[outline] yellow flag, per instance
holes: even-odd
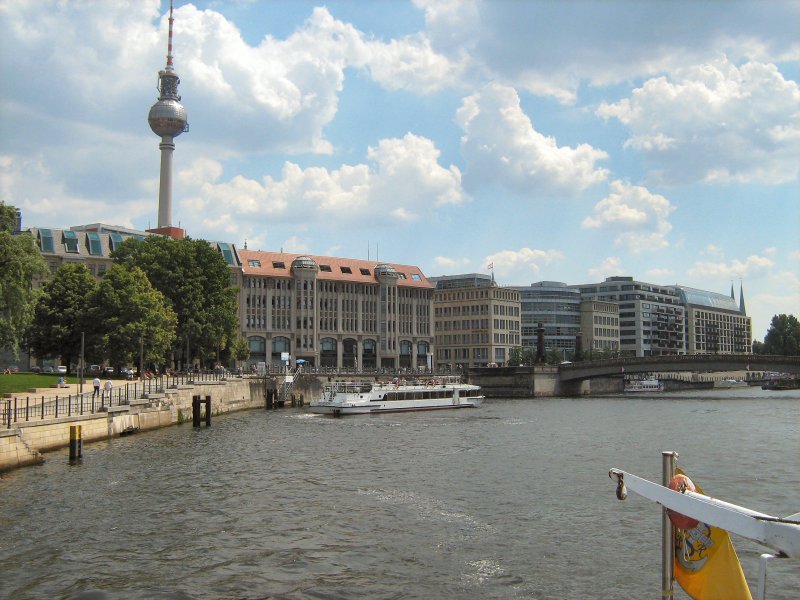
[[[675,529],[675,551],[674,568],[675,578],[687,594],[695,600],[752,600],[751,594],[729,535],[725,530],[700,522],[695,528],[688,530]],[[698,486],[697,493],[703,493]]]

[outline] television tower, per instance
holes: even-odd
[[[159,71],[159,81],[157,87],[159,94],[158,101],[149,109],[148,122],[152,131],[161,138],[160,148],[161,152],[158,221],[158,229],[172,229],[172,157],[175,146],[174,141],[175,137],[188,130],[188,123],[185,109],[180,102],[181,98],[178,92],[179,78],[173,67],[172,45],[173,27],[173,11],[172,0],[170,2],[168,45],[166,69]]]

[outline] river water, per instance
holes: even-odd
[[[679,465],[710,494],[779,517],[800,511],[800,394],[750,388],[638,397],[561,398],[528,400],[489,400],[480,409],[333,419],[309,414],[306,409],[256,410],[215,417],[211,427],[194,430],[190,424],[84,445],[82,463],[70,466],[66,450],[48,454],[45,465],[12,471],[0,477],[0,598],[138,599],[187,598],[452,599],[660,598],[660,507],[631,493],[625,503],[617,500],[607,471],[614,466],[660,482],[662,449],[679,451]],[[799,562],[777,559],[770,564],[768,598],[789,600],[800,595]],[[733,536],[751,589],[755,589],[761,545]]]

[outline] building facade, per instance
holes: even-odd
[[[605,356],[618,354],[620,347],[619,306],[616,302],[596,300],[584,300],[580,302],[581,325],[581,331],[583,335],[583,354],[590,359],[595,355]]]
[[[738,306],[731,290],[730,296],[683,286],[673,286],[680,298],[686,311],[685,335],[687,343],[687,354],[743,354],[752,353],[752,338],[751,319],[745,313],[743,293]]]
[[[619,332],[621,353],[639,357],[650,356],[677,355],[686,353],[685,331],[686,323],[686,312],[679,295],[672,287],[663,286],[637,281],[630,277],[610,277],[600,283],[571,286],[579,291],[582,299],[612,302],[619,306]]]
[[[417,267],[340,258],[244,250],[238,250],[241,274],[239,305],[240,328],[250,347],[249,364],[281,365],[288,358],[293,365],[297,359],[314,366],[365,369],[431,368],[433,352],[432,316],[433,286]]]
[[[558,351],[565,360],[576,351],[576,339],[581,328],[581,293],[561,282],[549,281],[540,281],[527,286],[511,288],[520,292],[521,312],[521,345],[525,348],[537,349],[537,327],[540,322],[544,329],[544,344],[546,352]]]
[[[435,364],[437,370],[454,372],[469,367],[485,367],[491,365],[504,365],[509,358],[511,349],[520,345],[520,306],[519,293],[512,288],[498,287],[491,276],[479,274],[468,274],[429,278],[436,286],[433,297],[434,324],[436,353]]]

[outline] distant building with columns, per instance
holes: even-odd
[[[238,249],[237,254],[240,261],[239,304],[240,329],[248,342],[250,353],[249,364],[279,365],[286,356],[294,363],[298,358],[313,366],[368,369],[427,368],[432,367],[433,345],[432,318],[433,286],[418,267],[364,260]]]

